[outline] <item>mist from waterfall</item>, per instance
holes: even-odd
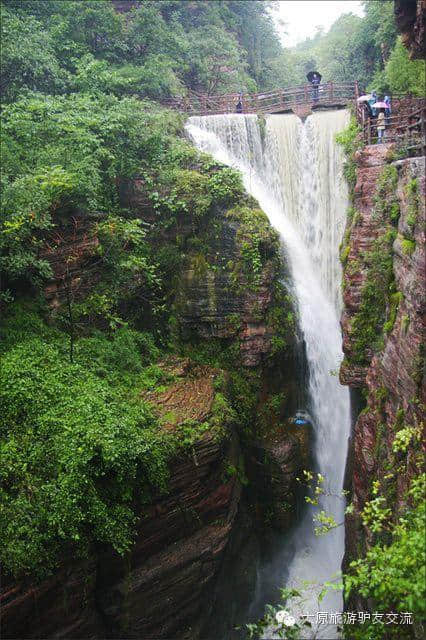
[[[332,515],[338,524],[344,521],[345,500],[338,496],[342,492],[350,423],[349,391],[340,385],[336,374],[342,358],[339,318],[341,310],[339,246],[344,228],[348,196],[342,173],[343,157],[335,141],[335,134],[347,126],[350,114],[345,110],[315,112],[303,123],[296,115],[270,115],[262,128],[256,115],[221,115],[189,118],[186,129],[196,145],[220,161],[241,171],[247,191],[254,196],[280,234],[285,252],[290,264],[293,293],[298,306],[300,328],[305,342],[309,373],[309,410],[313,418],[315,470],[325,476],[324,486],[331,495],[322,497],[319,508]],[[339,574],[344,550],[344,529],[341,525],[322,537],[315,536],[313,518],[318,508],[308,507],[292,534],[286,537],[270,565],[261,569],[259,580],[272,580],[278,585],[301,587],[304,580],[316,583],[304,590],[305,601],[295,613],[314,614],[319,610],[334,613],[342,610],[341,592],[332,592],[318,605],[317,597],[323,582],[332,579]],[[316,637],[338,637],[337,629],[324,626],[318,628]]]

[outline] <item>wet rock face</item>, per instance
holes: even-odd
[[[223,459],[235,460],[237,453],[235,442],[222,443],[206,435],[194,448],[193,457],[177,461],[168,495],[155,501],[142,521],[136,543],[128,563],[124,561],[116,562],[115,569],[101,559],[98,579],[100,587],[97,597],[99,607],[110,631],[110,637],[120,637],[120,633],[133,638],[156,637],[186,637],[192,631],[189,637],[197,638],[199,629],[208,614],[212,582],[216,574],[231,531],[239,500],[239,483],[235,477],[224,480]]]
[[[221,338],[238,339],[240,346],[241,363],[248,367],[258,366],[269,351],[273,329],[267,324],[266,315],[273,297],[273,286],[278,274],[273,259],[265,261],[256,285],[250,285],[245,276],[238,268],[239,253],[240,249],[238,233],[240,225],[223,217],[219,221],[220,226],[215,238],[210,240],[207,259],[203,256],[193,256],[189,262],[190,266],[181,275],[177,298],[177,311],[183,339],[188,340],[194,335],[203,338]],[[275,240],[271,231],[271,243]]]
[[[303,470],[310,467],[309,439],[310,440],[309,426],[299,426],[286,423],[276,429],[274,433],[257,441],[250,449],[250,455],[248,468],[252,486],[257,495],[256,500],[260,517],[267,526],[284,533],[295,522],[295,516],[298,484],[296,478],[301,475]]]
[[[16,582],[3,579],[0,594],[2,629],[2,637],[15,639],[32,638],[83,638],[91,640],[99,637],[100,629],[104,630],[103,622],[96,607],[95,588],[97,571],[95,558],[91,558],[89,561],[72,566],[65,566],[52,577],[40,583],[32,583],[28,581]]]
[[[347,519],[347,557],[358,557],[357,545],[366,535],[356,516],[370,498],[372,479],[385,482],[386,473],[396,465],[392,445],[396,432],[404,426],[420,428],[425,400],[424,375],[424,345],[426,304],[424,291],[425,241],[424,229],[426,188],[424,158],[410,158],[391,163],[398,173],[395,192],[399,207],[399,215],[389,253],[391,257],[395,293],[388,300],[381,348],[369,351],[367,362],[362,366],[354,363],[350,330],[351,323],[359,308],[362,285],[368,270],[365,260],[365,252],[380,232],[383,221],[373,215],[373,200],[380,161],[385,167],[386,148],[369,147],[358,156],[358,178],[355,197],[355,206],[360,215],[358,223],[351,230],[349,258],[358,261],[359,271],[345,269],[345,309],[342,321],[346,359],[341,372],[341,379],[345,384],[366,389],[367,402],[354,427],[352,458],[352,486],[355,514]],[[404,469],[397,473],[394,508],[395,515],[404,501],[403,495],[414,473],[418,473],[412,442],[408,447]]]
[[[2,582],[2,638],[46,638],[50,637],[77,638],[196,638],[209,613],[212,589],[234,521],[240,497],[240,486],[237,475],[226,475],[225,463],[238,465],[239,449],[235,436],[226,430],[223,436],[207,432],[170,464],[170,482],[167,494],[153,496],[151,503],[145,506],[132,551],[125,559],[100,548],[94,549],[88,561],[75,564],[71,558],[64,559],[64,567],[53,576],[39,584],[20,582]],[[198,373],[191,371],[191,384]],[[211,378],[203,371],[203,382]],[[205,414],[205,405],[199,409]]]
[[[101,262],[97,253],[99,242],[95,230],[95,219],[73,215],[68,222],[54,231],[47,239],[40,256],[49,262],[52,272],[52,277],[43,290],[45,297],[52,311],[66,304],[67,290],[71,291],[74,298],[81,298],[99,281],[101,273]]]
[[[411,58],[417,58],[421,59],[425,56],[426,26],[426,4],[425,0],[394,0],[394,10],[395,18],[398,29],[401,34],[403,44],[407,47]]]

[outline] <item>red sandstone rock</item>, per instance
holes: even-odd
[[[154,497],[152,504],[145,506],[134,549],[128,557],[122,558],[109,552],[94,549],[90,561],[77,564],[70,559],[60,571],[40,584],[2,582],[2,638],[57,638],[76,639],[169,637],[182,638],[190,624],[195,629],[203,623],[209,610],[209,596],[213,579],[216,575],[238,506],[240,486],[236,477],[224,479],[223,460],[238,463],[238,449],[232,437],[221,441],[207,433],[193,447],[193,454],[180,455],[170,466],[171,478],[168,495]]]
[[[340,375],[343,383],[356,387],[366,386],[368,390],[367,408],[359,418],[355,426],[353,449],[353,503],[360,509],[369,495],[372,479],[383,476],[386,463],[390,456],[398,410],[404,410],[404,423],[413,426],[419,425],[423,417],[420,401],[426,401],[423,378],[424,355],[422,351],[425,331],[425,239],[424,230],[425,208],[425,175],[424,158],[412,158],[396,162],[399,176],[397,193],[401,210],[398,226],[399,235],[393,246],[393,261],[396,286],[403,296],[399,305],[394,325],[390,333],[386,336],[383,350],[372,357],[369,366],[361,367],[345,362]],[[358,155],[358,161],[362,163],[359,169],[355,205],[361,214],[361,221],[352,232],[350,256],[360,260],[362,272],[362,252],[369,246],[379,230],[371,217],[372,198],[374,194],[374,178],[377,174],[378,158],[384,159],[383,153],[375,148],[368,148],[364,153]],[[357,311],[362,277],[358,274],[346,275],[345,306],[342,322],[344,351],[350,358],[351,352],[350,325],[352,315]],[[407,185],[413,178],[417,179],[419,187],[417,222],[414,227],[415,249],[412,254],[404,253],[400,238],[411,230],[406,218],[411,214]],[[402,499],[402,494],[414,469],[410,467],[412,461],[408,465],[405,474],[398,479],[396,506]],[[364,162],[370,167],[367,171]]]

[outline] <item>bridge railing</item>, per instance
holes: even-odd
[[[243,113],[275,113],[290,110],[295,106],[304,105],[340,105],[355,100],[358,95],[356,83],[338,83],[328,82],[319,85],[317,95],[311,84],[299,85],[294,87],[253,94],[242,94],[241,99]],[[168,106],[192,115],[202,115],[228,113],[235,113],[237,104],[240,98],[240,94],[236,93],[210,96],[206,94],[197,94],[191,91],[187,96],[177,99],[171,99],[165,102]]]
[[[391,115],[385,119],[385,128],[383,141],[396,143],[397,147],[404,148],[408,153],[408,155],[415,153],[426,154],[426,99],[407,96],[401,96],[397,98],[394,95],[391,103],[392,109]],[[362,111],[357,110],[357,117],[362,130],[362,135],[365,143],[369,145],[376,143],[378,138],[377,125],[377,118],[369,118],[364,107]]]

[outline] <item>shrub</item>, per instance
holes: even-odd
[[[50,572],[58,563],[61,553],[66,549],[83,556],[93,542],[109,543],[120,554],[130,548],[135,520],[134,504],[148,495],[150,485],[164,488],[167,478],[166,459],[170,448],[158,432],[155,420],[143,401],[130,402],[116,393],[113,387],[80,364],[69,365],[63,344],[54,339],[50,344],[36,336],[18,344],[3,355],[0,367],[0,402],[2,409],[0,420],[2,470],[1,515],[2,563],[6,571],[16,575],[29,572],[41,576]],[[103,361],[114,368],[123,356],[120,367],[131,366],[138,368],[130,352],[136,335],[122,332],[107,351],[103,342]],[[97,353],[97,361],[102,361],[100,345],[95,341],[90,346],[88,342],[82,345],[82,352]]]

